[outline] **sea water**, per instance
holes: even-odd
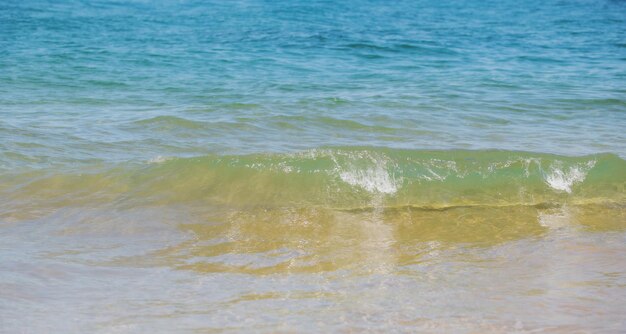
[[[626,6],[623,1],[201,1],[26,0],[0,2],[0,333],[274,332],[623,332],[626,328]]]

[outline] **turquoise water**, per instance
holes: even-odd
[[[626,1],[342,1],[201,1],[25,0],[0,2],[0,333],[165,332],[497,332],[624,332],[626,324]]]
[[[626,104],[626,19],[623,1],[531,1],[521,4],[511,1],[441,3],[433,1],[383,2],[352,1],[341,4],[322,1],[292,2],[117,1],[24,1],[0,4],[0,165],[5,169],[63,164],[148,160],[158,156],[195,156],[212,153],[223,154],[294,151],[325,146],[376,146],[417,149],[500,149],[576,155],[606,152],[626,156],[625,118]]]

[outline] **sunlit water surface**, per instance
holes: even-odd
[[[0,333],[114,333],[231,332],[617,333],[626,331],[626,7],[624,1],[343,1],[199,1],[26,0],[0,2]]]

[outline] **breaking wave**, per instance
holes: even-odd
[[[378,205],[389,207],[409,206],[435,209],[458,206],[488,206],[569,204],[598,202],[625,203],[626,175],[626,161],[611,153],[577,157],[570,157],[547,154],[490,150],[484,151],[435,151],[405,150],[365,147],[341,147],[316,149],[289,154],[217,155],[187,158],[165,157],[159,156],[143,164],[129,163],[101,168],[93,171],[43,170],[0,175],[0,196],[14,209],[25,203],[31,206],[46,203],[51,206],[75,203],[113,203],[124,206],[143,205],[188,204],[235,207],[320,207],[347,209],[370,207],[374,197],[379,198]]]

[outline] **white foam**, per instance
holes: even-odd
[[[568,168],[563,168],[558,164],[552,166],[550,173],[545,175],[545,180],[548,185],[555,190],[564,191],[571,194],[572,186],[576,183],[583,182],[590,169],[594,167],[596,161],[589,161],[588,163],[572,166]]]
[[[160,155],[148,160],[149,165],[150,164],[157,164],[165,162],[174,158],[170,157],[165,157]]]
[[[345,182],[351,185],[360,187],[372,193],[376,193],[391,194],[396,193],[398,189],[398,185],[394,177],[385,169],[383,165],[377,165],[374,167],[362,170],[349,170],[340,173],[340,178]]]

